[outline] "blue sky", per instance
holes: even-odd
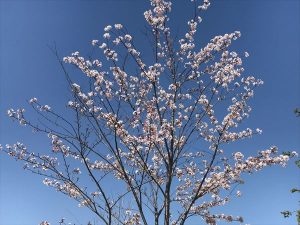
[[[55,44],[62,57],[77,50],[87,54],[92,50],[90,40],[101,38],[104,25],[122,22],[137,39],[142,50],[144,38],[140,33],[144,26],[143,13],[149,5],[147,0],[50,1],[18,0],[13,1],[1,0],[0,6],[0,144],[13,143],[19,140],[26,144],[35,151],[43,151],[50,147],[47,138],[32,134],[29,129],[22,128],[8,119],[5,111],[11,107],[25,106],[27,100],[34,96],[54,107],[62,110],[67,100],[66,83],[58,62],[47,46]],[[246,74],[252,74],[264,80],[265,84],[256,91],[255,97],[251,102],[253,109],[248,125],[263,128],[263,134],[232,146],[233,150],[256,154],[257,150],[265,149],[272,145],[276,145],[282,150],[300,150],[300,119],[293,114],[293,109],[300,106],[300,33],[299,29],[300,13],[300,2],[296,0],[255,0],[251,1],[237,0],[221,0],[212,2],[211,8],[205,13],[200,28],[199,44],[203,45],[210,40],[213,36],[240,30],[243,36],[232,45],[238,52],[249,51],[250,57],[245,61]],[[42,184],[41,178],[23,170],[22,163],[16,162],[1,154],[0,159],[0,225],[28,225],[37,224],[45,218],[54,224],[62,217],[66,217],[72,223],[85,224],[94,218],[86,209],[78,208],[76,203]],[[292,225],[296,223],[294,219],[283,219],[279,212],[285,209],[296,209],[299,196],[290,194],[289,189],[300,185],[300,172],[292,163],[286,168],[273,167],[249,176],[245,176],[246,184],[241,187],[243,194],[242,198],[234,200],[223,210],[235,215],[243,215],[246,222],[252,225]],[[172,25],[181,33],[185,24],[189,7],[188,0],[176,0],[174,5],[172,18],[176,20]]]

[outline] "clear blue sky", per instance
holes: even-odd
[[[137,38],[142,50],[144,37],[140,33],[144,26],[143,13],[150,4],[145,0],[98,0],[93,1],[41,0],[0,0],[0,118],[0,144],[13,143],[19,140],[25,143],[34,151],[45,151],[50,147],[47,138],[32,134],[29,129],[19,127],[17,123],[12,123],[6,116],[6,110],[11,107],[18,107],[26,105],[26,101],[34,96],[55,108],[62,109],[67,99],[65,90],[67,86],[57,60],[47,47],[55,42],[62,57],[76,50],[88,54],[91,49],[90,40],[100,38],[104,26],[120,22],[127,26],[133,35]],[[242,37],[233,44],[233,48],[241,52],[248,50],[251,57],[245,62],[246,74],[252,74],[264,80],[265,84],[258,90],[252,103],[253,109],[248,125],[262,128],[264,134],[232,146],[232,151],[242,151],[248,154],[276,145],[283,150],[300,150],[300,119],[293,114],[293,109],[300,106],[300,34],[299,30],[300,16],[300,1],[296,0],[221,0],[212,2],[211,8],[203,15],[203,22],[199,29],[201,36],[199,43],[203,45],[213,36],[238,30],[242,31]],[[66,217],[69,221],[78,224],[86,224],[95,217],[86,210],[77,207],[77,203],[43,185],[41,178],[23,170],[22,163],[15,162],[2,154],[0,158],[0,225],[36,225],[45,218],[55,225],[61,217]],[[279,212],[285,209],[296,209],[299,195],[289,193],[290,188],[300,185],[300,172],[292,162],[287,168],[273,167],[249,176],[245,176],[246,184],[241,187],[243,198],[235,199],[223,210],[234,215],[243,215],[246,222],[252,225],[296,225],[295,219],[283,219]],[[180,32],[185,24],[189,0],[178,0],[174,2],[173,18],[177,20],[173,25]]]

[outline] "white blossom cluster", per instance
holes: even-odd
[[[39,225],[52,225],[50,223],[46,221],[42,221]]]

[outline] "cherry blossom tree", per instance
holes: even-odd
[[[254,89],[264,83],[253,76],[244,75],[242,60],[250,55],[246,52],[241,55],[230,49],[231,44],[242,35],[239,31],[214,37],[206,46],[198,47],[196,37],[197,29],[202,20],[200,16],[211,5],[208,0],[200,3],[196,0],[190,1],[194,6],[184,37],[178,39],[172,34],[169,24],[169,15],[171,11],[171,1],[163,0],[150,0],[151,8],[143,14],[149,27],[149,38],[152,42],[153,56],[152,61],[146,60],[145,55],[151,56],[151,52],[140,52],[125,26],[121,24],[109,25],[104,28],[103,40],[93,40],[92,45],[104,54],[103,59],[85,59],[78,51],[60,61],[73,97],[67,102],[68,112],[60,114],[47,105],[41,103],[34,97],[28,103],[39,119],[33,122],[23,109],[8,109],[8,116],[38,133],[43,133],[49,137],[52,147],[48,154],[29,151],[23,143],[8,144],[1,149],[12,157],[25,162],[24,168],[44,177],[43,183],[72,198],[82,207],[87,207],[97,216],[102,224],[185,225],[193,217],[197,217],[207,224],[213,225],[221,221],[234,222],[243,222],[243,217],[216,213],[214,208],[228,203],[237,185],[243,183],[242,174],[254,172],[275,164],[285,166],[287,162],[295,153],[279,155],[275,146],[259,151],[257,155],[246,157],[241,151],[230,154],[224,150],[224,145],[262,133],[260,129],[239,128],[240,124],[249,117],[251,108],[247,102],[254,96]],[[71,64],[80,70],[88,82],[83,85],[75,83],[65,67],[65,63]],[[240,197],[241,191],[235,192]],[[42,224],[50,224],[46,220]]]

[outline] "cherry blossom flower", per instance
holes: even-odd
[[[50,225],[50,223],[46,221],[42,221],[39,225]]]

